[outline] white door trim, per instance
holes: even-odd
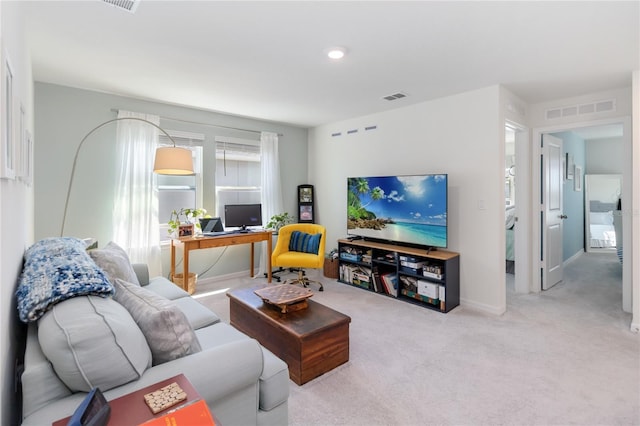
[[[623,125],[623,136],[624,152],[628,159],[623,168],[623,188],[622,195],[623,201],[628,207],[634,203],[631,185],[627,184],[632,180],[631,158],[632,154],[631,118],[627,116],[582,122],[561,124],[553,126],[533,128],[532,135],[532,165],[532,190],[531,197],[534,215],[538,216],[537,220],[532,220],[532,236],[531,240],[533,273],[532,292],[541,292],[541,269],[543,265],[541,258],[541,223],[540,216],[542,212],[540,196],[541,192],[541,168],[535,166],[536,162],[539,164],[542,152],[540,143],[542,134],[573,130],[577,128],[620,123]],[[623,264],[623,297],[622,306],[625,311],[632,312],[632,267],[640,269],[640,265],[634,265],[630,256],[624,255],[629,260]],[[631,215],[623,215],[623,247],[632,247],[632,224]]]

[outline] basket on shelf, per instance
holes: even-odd
[[[171,281],[179,286],[190,294],[194,294],[195,290],[197,278],[197,274],[189,272],[188,276],[187,283],[186,287],[184,284],[184,273],[179,273],[171,274]]]

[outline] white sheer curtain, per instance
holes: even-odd
[[[116,163],[116,182],[114,202],[113,227],[114,241],[126,250],[132,263],[147,263],[150,276],[162,275],[158,213],[158,200],[154,184],[153,166],[158,139],[158,129],[150,124],[136,120],[122,120],[117,122]],[[159,125],[159,116],[124,111],[120,111],[117,118],[132,117],[144,119]]]
[[[283,201],[280,177],[280,172],[278,148],[278,134],[269,132],[261,132],[261,198],[263,222],[266,223],[275,214],[283,213]],[[263,252],[260,260],[259,273],[255,276],[261,276],[266,272],[267,256],[271,256],[272,247],[267,247]]]

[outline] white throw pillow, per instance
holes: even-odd
[[[140,378],[144,371],[151,366],[151,353],[144,336],[127,310],[111,298],[103,298],[95,296],[81,296],[66,300],[53,306],[38,322],[38,337],[43,352],[50,362],[59,378],[73,391],[89,391],[96,386],[105,391]]]

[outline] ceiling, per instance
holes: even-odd
[[[351,2],[329,1],[141,1],[134,14],[98,0],[77,1],[31,1],[22,3],[35,80],[213,111],[309,127],[378,112],[501,83],[529,104],[622,87],[631,87],[631,72],[639,67],[639,4],[635,1],[505,2],[365,1]],[[341,61],[329,60],[323,51],[335,45],[347,48],[347,56]],[[406,97],[389,102],[382,97],[401,91]]]

